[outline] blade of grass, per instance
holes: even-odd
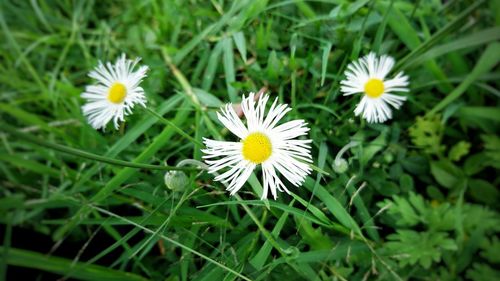
[[[358,58],[361,51],[362,44],[366,30],[367,26],[366,25],[369,17],[373,10],[373,7],[376,1],[372,0],[370,1],[357,1],[348,8],[353,8],[354,10],[352,13],[363,6],[368,2],[370,2],[368,9],[368,13],[364,16],[362,24],[361,29],[358,33],[356,40],[353,43],[352,51],[350,56],[352,60],[354,60]]]
[[[377,29],[373,45],[373,48],[376,53],[380,53],[380,47],[385,34],[385,30],[388,22],[389,16],[390,13],[394,3],[394,0],[391,0],[391,1],[386,11],[385,11],[383,19],[381,23]]]
[[[150,127],[154,125],[157,120],[157,118],[153,116],[147,116],[142,119],[134,126],[122,137],[105,152],[104,151],[103,156],[113,158],[132,144],[136,140],[146,132]],[[79,192],[84,191],[81,189],[87,188],[85,184],[98,172],[102,165],[103,164],[98,163],[86,170],[72,188],[71,192]],[[161,104],[155,111],[162,115],[173,110],[178,107],[183,98],[179,95],[175,95]]]
[[[147,280],[140,276],[129,272],[125,272],[108,268],[103,266],[93,265],[88,265],[80,263],[75,263],[71,260],[58,257],[48,256],[40,253],[13,248],[9,248],[5,254],[4,247],[0,246],[0,251],[4,260],[11,265],[37,269],[57,273],[62,275],[66,274],[69,270],[73,271],[70,277],[82,280],[97,280],[110,281],[114,280],[133,281],[143,281]]]
[[[351,180],[347,180],[346,188],[348,192],[352,202],[356,208],[360,219],[364,222],[364,225],[367,233],[370,237],[372,239],[376,242],[380,242],[380,236],[377,230],[374,225],[372,217],[367,209],[362,197],[358,194],[354,186],[358,182]]]
[[[23,140],[51,149],[61,152],[66,153],[71,155],[105,163],[120,166],[134,168],[138,169],[159,170],[176,170],[189,171],[196,170],[196,168],[177,167],[145,164],[130,162],[111,158],[95,154],[81,150],[77,149],[54,143],[48,142],[39,138],[31,136],[31,135],[17,131],[17,130],[9,126],[4,124],[0,124],[0,128],[4,131]]]
[[[12,155],[4,154],[0,154],[1,161],[4,161],[20,168],[25,169],[32,171],[41,175],[47,175],[53,178],[57,179],[61,177],[61,172],[53,168],[47,166],[38,162],[29,160],[22,157],[20,157],[16,154]]]
[[[237,90],[231,85],[236,81],[235,77],[234,56],[232,41],[230,37],[225,37],[222,42],[223,58],[223,65],[225,76],[226,86],[228,95],[231,102],[236,102],[237,96]]]
[[[210,55],[203,77],[202,82],[202,89],[206,91],[208,91],[212,86],[219,64],[220,56],[222,52],[222,45],[223,41],[219,41],[213,48]]]
[[[19,45],[16,41],[9,28],[9,27],[5,21],[4,16],[2,10],[4,9],[0,9],[0,25],[3,31],[4,36],[4,40],[6,40],[10,45],[24,65],[27,70],[30,74],[36,83],[42,91],[42,92],[46,92],[47,89],[44,83],[40,77],[38,73],[30,62],[23,54]]]
[[[411,43],[409,42],[406,44],[412,46],[412,51],[398,62],[395,66],[395,71],[403,68],[407,63],[409,61],[413,59],[423,52],[427,50],[449,33],[455,30],[460,27],[469,15],[476,9],[486,1],[484,0],[477,0],[465,10],[461,13],[452,21],[432,35],[429,39],[424,42],[420,44],[418,37],[414,34],[415,37],[411,39]],[[399,18],[401,19],[405,17],[401,14],[400,14]],[[402,21],[409,26],[406,19]],[[398,24],[394,21],[393,25],[394,27]],[[410,26],[405,29],[412,29]],[[410,36],[413,32],[405,36]]]
[[[476,117],[497,122],[500,122],[500,108],[496,107],[478,106],[466,106],[461,108],[460,108],[458,112],[461,116],[468,116],[468,117],[472,116]]]
[[[194,144],[200,146],[204,145],[203,144],[187,134],[181,129],[173,123],[151,109],[146,107],[145,110],[151,114],[156,117],[162,122],[166,124],[168,126],[170,126],[179,134],[190,141]]]
[[[464,49],[473,47],[500,40],[500,27],[494,27],[475,32],[464,37],[459,38],[451,42],[440,45],[433,48],[429,50],[423,54],[415,58],[408,61],[403,67],[406,68],[418,65],[428,60],[436,58],[445,54]]]
[[[5,216],[6,222],[3,243],[0,249],[0,250],[2,257],[0,260],[0,279],[2,280],[6,280],[7,275],[8,263],[7,259],[5,258],[10,250],[11,250],[12,226],[12,219],[10,214],[7,214],[6,218]],[[2,205],[4,205],[4,202],[2,202]]]
[[[328,64],[328,61],[332,46],[332,43],[328,43],[321,49],[323,49],[322,60],[321,82],[321,86],[323,86],[325,81],[327,68]]]
[[[343,225],[352,231],[356,234],[363,236],[359,226],[353,218],[349,214],[336,198],[331,195],[321,184],[316,184],[316,181],[309,177],[307,177],[304,185],[309,191],[313,192],[315,189],[314,195],[324,203],[334,217]]]
[[[172,60],[174,64],[178,64],[182,62],[185,57],[192,51],[209,35],[217,32],[221,30],[224,25],[228,23],[235,14],[242,8],[248,5],[249,1],[234,1],[231,6],[228,12],[227,12],[215,23],[207,27],[201,32],[184,45],[180,50],[175,53],[173,60]]]
[[[237,32],[233,34],[233,39],[239,52],[244,63],[248,62],[247,61],[247,52],[246,41],[243,32]]]
[[[257,226],[262,234],[273,247],[279,252],[281,256],[285,257],[288,255],[285,251],[271,234],[267,230],[254,213],[246,204],[241,205],[246,212]],[[298,268],[296,264],[290,262],[286,263],[291,267],[298,273],[304,276],[303,272]],[[240,196],[236,193],[235,197],[239,202],[243,201]]]
[[[165,49],[162,49],[161,52],[164,60],[170,68],[176,78],[180,84],[192,105],[194,106],[196,110],[202,113],[203,119],[209,130],[212,134],[220,139],[221,138],[220,133],[216,129],[213,123],[207,114],[205,107],[202,107],[198,98],[194,92],[193,89],[188,81],[179,69],[175,66],[170,57],[167,53]]]
[[[266,261],[269,257],[272,249],[272,245],[269,241],[265,241],[264,244],[255,256],[249,261],[255,268],[259,270],[262,269]],[[272,231],[271,234],[277,237],[279,237],[279,235],[284,226],[289,214],[289,212],[285,211],[284,211]],[[292,207],[293,207],[294,200],[287,206]]]
[[[131,168],[127,167],[122,169],[112,178],[107,182],[105,186],[101,189],[92,197],[90,201],[96,203],[106,198],[125,181],[137,172]],[[171,128],[167,127],[161,132],[147,148],[143,150],[141,154],[134,159],[133,162],[143,162],[149,159],[170,140],[174,132]],[[54,237],[57,240],[61,239],[66,233],[68,231],[77,225],[78,221],[84,218],[88,215],[89,211],[88,205],[83,205],[69,221],[66,225],[63,226],[54,233]],[[181,111],[177,113],[173,123],[182,123],[188,117],[188,111]],[[186,101],[183,106],[187,106]]]
[[[162,234],[158,234],[162,239],[176,246],[188,251],[193,254],[198,256],[209,262],[214,264],[219,267],[245,280],[251,281],[251,279],[232,269],[203,254],[176,241]],[[94,206],[90,207],[93,208],[104,214],[121,219],[134,226],[141,229],[146,232],[154,235],[155,231],[149,229],[120,216],[101,208]]]
[[[301,210],[284,204],[272,201],[268,201],[269,205],[274,208],[279,209],[287,213],[293,214],[297,216],[302,216],[303,214],[305,218],[313,223],[325,226],[329,226],[326,223],[311,216],[309,213],[305,213]],[[242,200],[240,201],[229,201],[213,203],[205,205],[197,206],[197,208],[207,208],[215,206],[219,206],[236,205],[242,204],[254,206],[267,206],[263,200]],[[343,228],[344,233],[349,231],[347,229]]]
[[[388,23],[393,32],[397,35],[400,39],[412,52],[406,56],[410,56],[410,54],[415,53],[414,50],[419,50],[422,43],[419,38],[418,33],[412,26],[411,22],[407,18],[396,6],[393,6],[389,15]],[[452,89],[451,85],[447,82],[447,78],[445,74],[435,61],[428,61],[424,66],[437,78],[444,83],[437,87],[443,92],[448,92]],[[401,60],[400,60],[393,70],[395,73],[402,68],[399,67],[402,65]],[[379,4],[379,8],[383,11],[385,11],[383,6]]]
[[[486,49],[481,56],[474,68],[471,72],[460,85],[456,88],[447,96],[431,109],[426,115],[432,115],[436,113],[444,108],[462,95],[475,80],[480,76],[488,72],[499,62],[500,58],[500,43],[491,43]]]

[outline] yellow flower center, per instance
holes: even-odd
[[[384,85],[382,81],[380,79],[372,78],[365,84],[364,88],[366,95],[367,95],[371,98],[377,98],[381,96],[383,94],[384,90]]]
[[[252,133],[247,136],[243,141],[243,147],[242,152],[245,159],[250,161],[255,164],[259,164],[265,161],[271,156],[272,152],[272,145],[270,140],[267,136],[262,133],[256,132],[257,133]]]
[[[108,100],[113,103],[117,104],[121,103],[125,99],[127,92],[125,85],[121,83],[117,82],[115,82],[110,88],[108,94]]]

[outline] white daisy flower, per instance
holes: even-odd
[[[364,94],[360,102],[356,107],[354,112],[356,116],[360,115],[370,123],[382,123],[392,118],[392,111],[390,105],[398,110],[407,97],[391,94],[394,92],[408,92],[408,76],[404,75],[403,72],[399,72],[395,77],[396,78],[384,80],[393,67],[395,62],[391,56],[383,55],[378,59],[374,53],[371,53],[366,56],[349,64],[345,73],[347,79],[342,81],[341,90],[345,96],[360,93]]]
[[[145,107],[146,99],[143,88],[139,86],[148,71],[148,66],[141,66],[137,71],[133,71],[140,58],[133,60],[126,59],[125,54],[122,55],[113,66],[109,61],[105,66],[101,61],[96,68],[89,73],[89,77],[96,79],[98,83],[94,85],[87,86],[84,93],[80,94],[82,98],[86,99],[87,103],[82,108],[83,113],[87,118],[90,125],[96,129],[105,128],[108,122],[113,119],[115,129],[119,128],[119,121],[124,121],[124,116],[131,114],[132,109],[136,103]]]
[[[304,182],[305,178],[312,170],[306,162],[312,162],[310,147],[311,140],[300,140],[295,138],[308,134],[309,129],[305,120],[293,120],[277,126],[278,122],[292,109],[285,104],[277,104],[276,98],[266,116],[266,104],[269,99],[269,95],[262,95],[256,103],[254,93],[250,93],[248,97],[243,96],[241,104],[242,111],[247,121],[245,126],[234,110],[232,104],[228,104],[217,113],[218,118],[224,126],[241,140],[234,142],[203,139],[206,149],[202,150],[205,154],[204,158],[209,167],[207,172],[215,174],[221,169],[228,168],[226,171],[215,177],[215,181],[221,181],[227,185],[227,190],[233,195],[238,192],[258,165],[262,167],[263,193],[261,199],[267,198],[269,188],[275,200],[277,199],[277,191],[290,193],[279,177],[277,172],[281,173],[289,182],[298,187]]]

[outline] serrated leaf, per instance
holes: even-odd
[[[412,205],[419,213],[423,214],[427,211],[427,207],[426,205],[423,197],[412,192],[409,196],[409,201]]]
[[[441,260],[442,250],[448,250],[453,251],[457,250],[457,246],[454,240],[449,238],[447,233],[443,232],[418,232],[411,230],[398,230],[396,234],[392,234],[387,237],[390,241],[386,243],[385,247],[394,255],[399,259],[400,266],[413,265],[418,264],[427,269],[431,266],[433,262],[438,262]]]
[[[448,203],[440,203],[434,199],[427,208],[427,211],[425,215],[425,219],[428,225],[429,229],[438,230],[453,230],[455,227],[455,223],[457,219],[456,214],[456,208]]]
[[[472,145],[468,142],[464,141],[461,141],[457,143],[450,149],[448,156],[449,159],[453,161],[459,161],[462,157],[467,155],[471,146]]]
[[[495,281],[499,280],[500,276],[500,271],[494,269],[487,265],[479,263],[474,263],[472,269],[469,269],[466,273],[466,277],[471,280],[476,281]]]
[[[444,131],[444,127],[441,121],[440,115],[435,115],[433,116],[426,116],[422,117],[420,116],[416,117],[416,121],[409,129],[409,133],[412,139],[412,142],[417,146],[422,149],[427,153],[434,154],[438,154],[446,148],[441,144],[442,136]]]
[[[384,208],[386,206],[390,205],[390,207],[387,211],[388,214],[393,217],[396,222],[397,226],[415,226],[421,221],[420,218],[411,205],[406,199],[399,196],[393,196],[392,200],[388,199],[384,201],[377,204],[380,208]]]
[[[305,220],[301,220],[296,218],[296,223],[299,227],[298,230],[303,239],[306,244],[310,246],[312,250],[322,250],[334,248],[332,242],[330,238],[324,234],[322,232],[321,228],[314,228],[310,222]]]
[[[391,207],[387,210],[387,214],[396,222],[396,225],[403,227],[412,227],[420,224],[425,225],[427,229],[438,230],[451,230],[454,228],[455,216],[455,210],[447,203],[430,202],[426,200],[419,194],[410,191],[408,198],[401,196],[393,196],[392,201],[388,199],[376,205],[382,208],[385,206],[390,205]]]
[[[481,252],[481,256],[486,259],[490,262],[499,264],[500,262],[500,254],[499,256],[500,250],[500,241],[498,237],[494,236],[493,236],[491,240],[486,240],[484,241],[488,241],[480,247],[484,250]]]
[[[484,143],[485,151],[486,156],[490,158],[491,160],[495,162],[499,162],[500,160],[500,137],[499,137],[495,135],[481,135],[481,139],[482,139]]]
[[[483,229],[487,232],[500,232],[500,214],[484,206],[472,204],[465,204],[462,209],[463,220],[463,224],[464,228],[467,232],[471,233],[479,228]]]

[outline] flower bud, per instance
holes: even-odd
[[[345,173],[348,169],[349,164],[348,163],[342,156],[346,151],[352,147],[359,145],[359,141],[352,140],[343,147],[340,150],[337,154],[334,160],[333,166],[333,170],[337,173]]]
[[[164,178],[165,184],[167,188],[173,191],[183,191],[188,184],[188,180],[189,180],[185,173],[181,171],[168,171],[167,173],[166,171]]]
[[[394,160],[394,155],[392,153],[388,152],[386,153],[384,153],[383,157],[385,162],[388,163],[392,163]]]
[[[347,171],[348,167],[348,162],[343,158],[337,158],[339,159],[335,159],[333,165],[333,170],[337,173],[344,173]]]

